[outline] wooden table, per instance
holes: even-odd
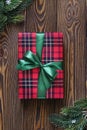
[[[87,57],[86,50],[87,52],[86,41],[86,17],[87,13],[86,6],[86,0],[34,0],[32,6],[25,10],[25,19],[24,23],[15,25],[8,25],[5,30],[5,32],[0,35],[0,130],[62,130],[58,128],[55,128],[49,123],[48,116],[52,113],[56,112],[57,113],[59,112],[60,108],[66,105],[72,105],[74,100],[81,98],[86,97],[87,93],[86,84],[86,62]],[[17,74],[16,66],[17,62],[17,50],[18,40],[17,38],[18,32],[25,32],[23,31],[30,32],[50,32],[59,31],[64,33],[64,57],[65,83],[65,96],[64,100],[32,100],[20,101],[18,98]]]

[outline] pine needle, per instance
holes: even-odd
[[[0,32],[4,31],[5,26],[9,23],[14,23],[15,24],[23,21],[24,19],[24,15],[21,14],[24,9],[25,11],[26,7],[27,7],[31,4],[33,0],[11,0],[11,1],[7,3],[6,0],[1,0],[0,3]]]
[[[75,106],[70,107],[62,108],[60,113],[58,114],[51,114],[49,117],[50,122],[54,125],[56,126],[54,127],[61,127],[66,129],[64,130],[84,130],[85,127],[86,129],[87,121],[87,99],[80,99],[80,100],[75,102],[74,105]]]

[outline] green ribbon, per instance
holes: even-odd
[[[17,69],[20,70],[28,70],[39,67],[40,69],[38,81],[38,98],[44,98],[46,97],[46,93],[47,89],[51,87],[51,84],[55,78],[57,74],[57,70],[59,70],[63,69],[63,62],[51,62],[46,64],[42,64],[41,60],[42,56],[42,52],[44,41],[44,33],[37,33],[36,36],[36,55],[30,51],[27,51],[24,56],[23,59],[19,60],[18,62]]]

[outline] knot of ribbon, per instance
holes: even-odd
[[[18,62],[17,69],[20,70],[28,70],[36,68],[40,68],[40,70],[38,80],[38,98],[44,98],[46,97],[46,93],[47,89],[51,87],[51,84],[55,78],[57,74],[57,70],[59,70],[63,69],[63,64],[62,60],[61,62],[52,62],[44,64],[42,64],[41,60],[42,56],[42,52],[44,41],[44,33],[37,33],[36,36],[36,54],[32,53],[34,52],[28,51],[24,54],[24,55],[23,59],[19,60]]]

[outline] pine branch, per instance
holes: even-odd
[[[66,116],[70,116],[68,117],[73,118],[78,117],[82,115],[82,111],[77,107],[71,107],[67,108],[68,107],[61,109],[61,112],[60,113]]]
[[[82,129],[83,130],[85,128],[87,121],[83,119],[85,118],[81,117],[73,119],[66,117],[65,117],[62,115],[54,115],[56,114],[50,116],[50,122],[56,126],[54,127],[61,127],[66,129],[64,130],[78,130]]]
[[[22,22],[24,20],[24,16],[22,15],[18,15],[14,16],[10,16],[9,19],[8,23],[14,23],[14,24]]]
[[[55,125],[55,127],[59,127],[58,126],[63,128],[67,128],[70,123],[70,120],[66,117],[62,115],[58,114],[60,115],[56,114],[51,114],[53,115],[50,115],[49,119],[51,123]]]
[[[87,122],[87,99],[82,99],[80,100],[75,102],[74,105],[75,106],[70,107],[62,108],[60,113],[58,114],[54,114],[50,115],[49,119],[51,123],[55,125],[56,127],[60,126],[59,127],[65,128],[65,130],[84,130],[85,126],[86,128]]]
[[[20,22],[24,20],[24,16],[19,13],[22,13],[23,10],[31,4],[33,0],[13,0],[9,1],[9,5],[7,2],[6,4],[6,0],[0,0],[0,32],[2,32],[3,31],[5,26],[9,23],[16,23]]]
[[[74,103],[75,106],[81,109],[87,109],[87,99],[81,99],[77,101]]]
[[[3,10],[4,6],[4,2],[2,1],[0,1],[0,14]]]
[[[8,10],[7,13],[7,15],[11,14],[9,15],[14,16],[17,14],[21,13],[24,9],[30,5],[33,0],[22,0],[22,2],[19,2],[18,6],[16,6],[16,8],[11,9],[13,10]],[[6,11],[5,12],[6,14]]]
[[[14,2],[9,3],[11,4],[6,4],[5,2],[5,7],[4,8],[6,12],[8,12],[16,9],[22,2],[22,0],[14,0]]]
[[[3,31],[4,29],[4,27],[7,23],[7,16],[3,15],[0,15],[0,31]]]

